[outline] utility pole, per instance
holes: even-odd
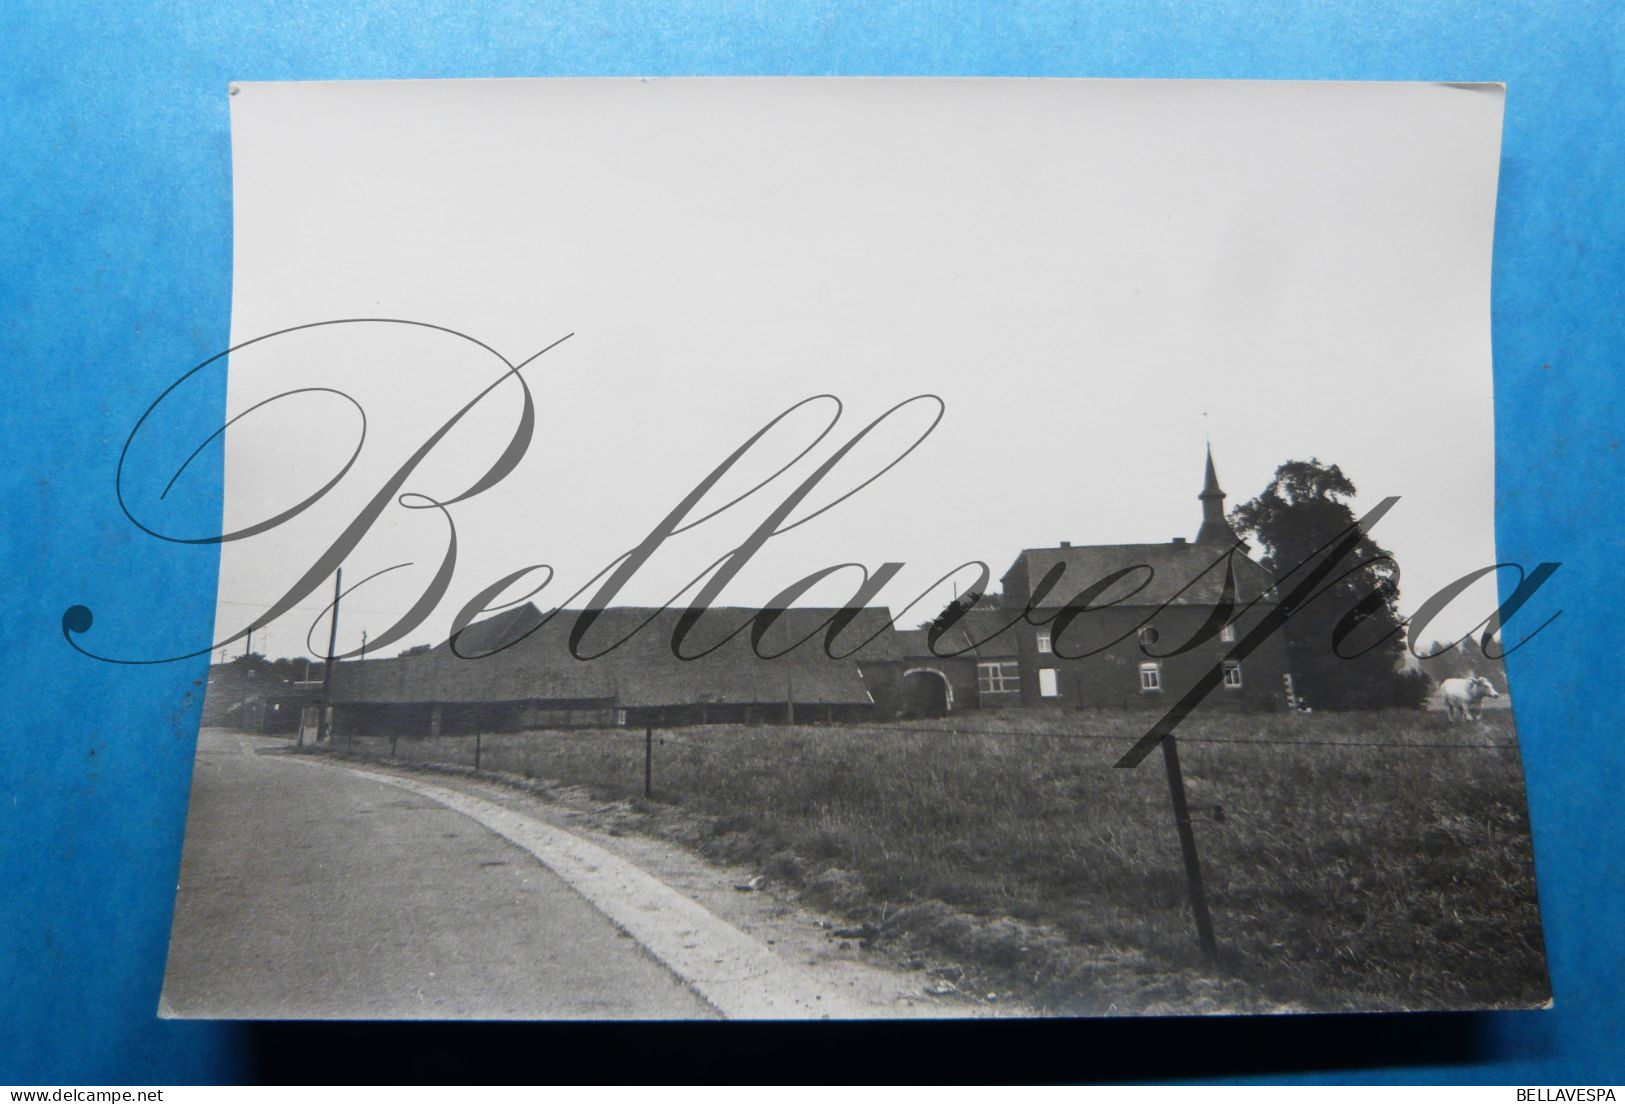
[[[364,629],[362,633],[360,653],[359,657],[361,661],[365,661],[366,648],[368,637],[367,631]]]
[[[334,596],[330,621],[330,632],[323,681],[323,712],[318,731],[318,743],[325,739],[331,740],[332,734],[331,678],[334,661],[342,585],[342,566],[336,570]]]
[[[245,649],[243,654],[245,658],[251,654],[252,640],[252,629],[250,626],[245,641]]]

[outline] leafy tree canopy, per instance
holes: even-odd
[[[961,612],[979,606],[983,609],[995,609],[1002,608],[1003,598],[999,593],[985,594],[975,591],[968,591],[952,601],[933,619],[920,625],[920,629],[931,629],[949,622]]]
[[[1504,663],[1499,659],[1492,659],[1484,653],[1478,641],[1468,637],[1454,643],[1435,640],[1419,650],[1419,668],[1436,684],[1448,678],[1479,676],[1489,677],[1503,693],[1507,687]]]
[[[302,657],[285,657],[269,660],[265,655],[256,652],[231,658],[228,663],[236,669],[273,677],[289,683],[321,678],[324,660]]]
[[[1318,710],[1419,705],[1428,692],[1427,677],[1405,669],[1405,625],[1397,609],[1400,569],[1391,554],[1365,533],[1314,593],[1294,604],[1283,631],[1297,693]],[[1257,497],[1236,507],[1229,516],[1234,529],[1263,547],[1262,564],[1284,580],[1282,598],[1322,562],[1329,550],[1353,531],[1357,518],[1350,503],[1357,488],[1338,466],[1312,459],[1282,463],[1270,484]],[[1334,635],[1341,622],[1354,628],[1334,647]]]

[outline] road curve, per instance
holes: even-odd
[[[161,1010],[167,1016],[207,1018],[437,1018],[600,1019],[714,1018],[720,1013],[532,854],[443,803],[380,778],[255,752],[281,744],[206,728],[200,736]]]

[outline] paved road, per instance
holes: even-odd
[[[286,744],[206,729],[200,739],[164,993],[170,1014],[195,1017],[270,1018],[298,1017],[669,1018],[713,1017],[716,1013],[535,858],[468,818],[436,802],[381,782],[256,751]]]

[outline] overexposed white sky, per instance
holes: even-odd
[[[566,334],[575,335],[525,370],[537,404],[537,438],[506,482],[454,507],[459,559],[451,594],[431,621],[383,651],[444,637],[456,607],[484,585],[525,564],[550,563],[558,577],[535,601],[558,604],[642,536],[745,437],[800,399],[831,392],[846,410],[821,449],[756,496],[684,536],[630,582],[617,601],[658,605],[734,543],[820,458],[899,401],[934,393],[946,404],[940,425],[909,457],[853,498],[769,544],[718,601],[750,606],[826,564],[905,562],[880,599],[899,611],[956,564],[981,558],[998,577],[1021,547],[1193,537],[1207,436],[1232,506],[1262,490],[1281,461],[1312,456],[1340,464],[1362,491],[1356,509],[1403,496],[1374,534],[1402,563],[1405,606],[1494,558],[1489,278],[1503,96],[1500,89],[1411,84],[981,80],[700,79],[245,83],[232,98],[236,240],[232,341],[328,318],[403,318],[452,327],[519,361]],[[364,408],[368,433],[355,467],[317,507],[277,530],[223,547],[217,640],[233,633],[281,594],[415,447],[503,370],[489,354],[432,330],[350,324],[264,342],[230,359],[229,413],[295,387],[341,389]],[[269,515],[318,489],[354,449],[361,418],[345,399],[310,392],[254,412],[227,433],[227,526]],[[345,565],[347,583],[395,563],[414,562],[347,598],[340,649],[380,636],[426,585],[446,545],[443,519],[392,505]],[[455,495],[494,460],[518,419],[517,387],[502,385],[426,459],[405,489]],[[936,411],[919,402],[869,440],[792,518],[860,482],[915,439]],[[784,425],[746,466],[761,477],[797,452],[828,417],[816,406]],[[257,639],[256,650],[296,655],[325,590]],[[1485,583],[1426,635],[1466,630],[1494,606]],[[850,573],[806,601],[840,604],[857,583]],[[901,621],[927,619],[952,592],[946,583]]]

